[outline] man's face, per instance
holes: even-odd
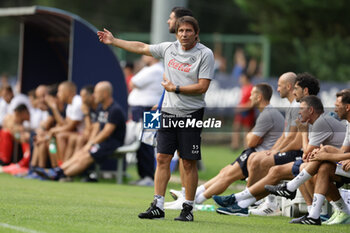
[[[66,103],[67,101],[66,102],[67,93],[66,89],[63,85],[59,85],[57,93],[57,97],[62,103]]]
[[[281,98],[286,98],[288,94],[287,83],[286,81],[280,78],[278,81],[278,86],[277,90],[279,93]]]
[[[6,90],[4,90],[3,93],[3,99],[8,103],[10,103],[13,97],[13,93],[10,92]]]
[[[84,89],[80,91],[80,95],[83,103],[89,106],[91,105],[94,100],[93,99],[93,95],[92,95],[89,93]]]
[[[15,123],[17,124],[21,124],[25,121],[29,121],[30,119],[30,115],[28,111],[25,111],[21,112],[15,112]]]
[[[178,40],[179,40],[183,48],[189,48],[193,47],[196,42],[196,38],[198,35],[196,34],[192,25],[188,23],[182,23],[179,27],[176,35]]]
[[[259,103],[260,99],[259,100],[260,94],[256,87],[253,87],[252,91],[251,92],[250,99],[252,108],[253,107],[257,107]]]
[[[299,110],[300,120],[300,121],[304,123],[305,122],[307,122],[310,118],[311,115],[310,108],[305,102],[301,102]]]
[[[346,109],[347,105],[342,103],[342,97],[340,96],[338,97],[337,98],[335,104],[335,111],[341,120],[342,119],[347,119],[347,111]]]
[[[297,102],[301,102],[299,101],[304,97],[304,93],[302,88],[296,83],[293,90],[293,93]]]
[[[169,33],[175,33],[175,24],[176,20],[175,13],[173,12],[171,12],[169,16],[169,18],[167,22],[169,31]]]
[[[45,102],[45,98],[46,94],[47,94],[46,89],[40,88],[36,90],[35,94],[37,106],[38,108],[44,111],[48,109],[48,108]]]
[[[96,104],[102,103],[103,102],[103,98],[104,94],[102,88],[98,88],[100,87],[97,85],[94,90],[93,97]]]

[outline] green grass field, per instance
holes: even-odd
[[[27,180],[10,176],[6,174],[0,174],[0,232],[99,232],[103,233],[110,232],[198,232],[293,232],[350,232],[350,225],[328,226],[309,226],[288,224],[289,218],[283,217],[258,217],[254,216],[246,217],[226,216],[217,214],[213,212],[203,212],[197,210],[194,214],[196,220],[192,223],[176,222],[172,219],[178,215],[180,211],[166,211],[165,220],[139,220],[137,214],[147,208],[151,201],[153,193],[153,187],[139,187],[127,185],[117,185],[113,183],[82,183],[78,182],[68,183],[51,182],[47,181]],[[203,147],[203,158],[206,170],[200,173],[200,179],[209,179],[208,174],[212,176],[221,168],[233,160],[234,154],[224,147]],[[171,202],[171,196],[167,195],[166,200]],[[171,184],[172,187],[179,187],[179,184]],[[8,227],[18,227],[13,229]],[[213,203],[210,199],[209,204]]]

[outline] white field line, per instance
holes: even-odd
[[[0,227],[12,229],[20,232],[29,233],[40,233],[40,232],[26,228],[17,226],[10,225],[5,223],[1,223],[0,221]]]

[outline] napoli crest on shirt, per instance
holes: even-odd
[[[197,60],[195,56],[192,56],[191,55],[190,60],[192,63],[196,62],[196,60]]]

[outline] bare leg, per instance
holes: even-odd
[[[78,151],[82,148],[83,148],[83,146],[87,143],[87,139],[83,134],[82,136],[77,138],[77,140],[74,150],[73,154]]]
[[[71,132],[63,132],[56,135],[57,151],[57,155],[58,159],[64,162],[65,156],[65,150],[66,152],[68,138]]]
[[[229,185],[238,180],[241,179],[245,178],[239,165],[236,161],[233,165],[229,165],[222,169],[218,175],[211,180],[216,181],[214,182],[210,182],[213,184],[204,191],[204,197],[208,199],[212,197],[214,195],[218,195],[225,191],[228,187]]]
[[[81,173],[89,167],[94,161],[89,152],[85,151],[81,150],[83,151],[80,151],[80,155],[76,157],[75,163],[72,164],[72,165],[65,169],[62,170],[64,170],[64,174],[68,176],[73,176],[77,175]]]
[[[184,172],[185,173],[184,171],[183,162],[182,158],[179,158],[179,168],[181,183],[182,187],[186,187],[185,180],[185,176]]]
[[[39,154],[38,153],[38,148],[40,144],[34,144],[33,153],[32,152],[31,166],[33,167],[38,166],[38,158]]]
[[[313,191],[312,193],[309,186],[308,188],[308,186],[304,184],[300,186],[299,189],[301,193],[304,198],[305,201],[308,206],[312,205],[313,197],[312,199],[313,193]],[[310,183],[309,185],[311,185]]]
[[[256,183],[250,187],[249,188],[250,193],[258,200],[261,199],[269,194],[265,189],[265,185],[275,185],[279,182],[284,179],[291,179],[293,178],[292,169],[294,162],[293,162],[282,165],[271,167],[270,169],[267,176],[266,176]]]
[[[249,187],[254,184],[258,181],[269,172],[269,168],[263,167],[261,166],[261,162],[265,157],[266,159],[266,152],[268,151],[261,151],[259,152],[255,152],[250,155],[247,162],[247,167],[249,175],[247,186]],[[262,174],[264,172],[263,169],[266,169],[264,175],[259,175]],[[274,161],[273,159],[273,163],[274,165]]]
[[[64,154],[64,161],[67,161],[73,154],[75,147],[77,139],[79,135],[76,133],[72,133],[72,134],[68,136],[68,140],[67,147]]]
[[[157,153],[157,166],[155,174],[154,185],[155,183],[154,189],[156,195],[165,196],[165,193],[168,182],[170,178],[170,163],[173,156],[173,155]]]
[[[183,162],[184,171],[185,185],[186,200],[188,200],[193,201],[195,196],[196,190],[198,183],[198,176],[197,161],[195,160],[188,160],[184,159]]]
[[[46,166],[48,155],[47,150],[46,143],[41,143],[38,147],[38,166],[43,168],[47,167]]]

